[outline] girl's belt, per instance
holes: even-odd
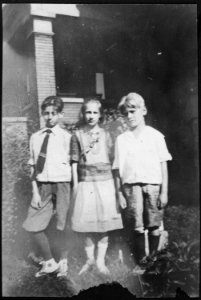
[[[109,163],[97,163],[99,164],[89,165],[79,165],[78,167],[78,171],[79,181],[104,181],[110,179],[112,179],[112,175],[111,166]]]

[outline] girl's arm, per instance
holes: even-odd
[[[161,209],[165,207],[167,205],[168,201],[168,175],[167,162],[165,161],[163,162],[161,162],[161,166],[162,180],[161,189],[158,204],[158,208]]]
[[[78,184],[78,177],[77,168],[78,164],[77,162],[73,162],[72,165],[72,174],[73,190],[73,198],[77,197],[76,196]]]
[[[112,137],[109,131],[105,131],[106,133],[106,145],[108,153],[109,160],[111,164],[112,164],[112,163],[114,159],[114,143],[112,139]]]
[[[77,187],[78,183],[78,176],[77,169],[78,163],[77,162],[73,162],[72,165],[72,176],[73,186],[76,187]]]
[[[70,149],[71,156],[72,170],[72,174],[73,190],[75,191],[77,189],[78,183],[78,172],[77,167],[78,169],[78,164],[81,152],[81,150],[79,142],[77,137],[75,133],[71,138]]]

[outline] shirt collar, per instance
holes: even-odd
[[[137,138],[134,136],[131,130],[127,130],[126,132],[128,137],[130,138],[130,136],[133,140],[133,136],[136,140],[143,140],[144,135],[146,135],[147,129],[147,125],[145,125],[145,126],[142,130]]]
[[[59,132],[60,126],[58,124],[56,125],[52,128],[45,127],[42,129],[41,130],[40,134],[42,134],[48,129],[50,129],[54,135],[57,134],[58,130]]]

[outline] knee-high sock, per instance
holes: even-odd
[[[94,255],[95,245],[93,244],[94,245],[86,246],[85,245],[85,250],[87,258],[87,260],[94,261]]]
[[[137,263],[140,263],[141,259],[145,257],[146,256],[145,247],[145,235],[146,234],[142,233],[135,232],[134,235],[133,245],[134,247],[134,252]]]
[[[68,252],[67,245],[67,235],[65,229],[64,231],[58,230],[57,231],[57,245],[60,257],[60,259],[68,258],[67,257]]]
[[[34,241],[37,245],[39,248],[41,252],[41,254],[46,261],[52,258],[52,254],[50,248],[49,242],[47,237],[45,233],[42,231],[40,232],[32,233],[32,237]]]
[[[108,243],[106,243],[98,242],[97,253],[97,264],[104,265],[105,263],[105,258],[108,246]]]
[[[149,234],[148,236],[149,242],[149,252],[151,256],[152,254],[153,256],[154,252],[155,254],[158,248],[160,235],[153,235]]]

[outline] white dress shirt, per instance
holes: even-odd
[[[119,169],[120,176],[123,183],[128,183],[132,184],[137,183],[162,184],[161,163],[172,159],[172,157],[168,151],[164,137],[164,135],[157,130],[149,126],[145,126],[139,136],[135,137],[131,131],[127,131],[119,135],[116,140],[115,145],[115,157],[113,165],[113,169]]]
[[[47,149],[46,159],[43,171],[36,177],[37,181],[46,182],[62,182],[71,181],[71,177],[70,154],[70,143],[71,135],[67,131],[63,129],[58,125],[51,128],[52,132],[49,137]],[[37,132],[32,135],[30,141],[30,158],[28,163],[31,165],[36,165],[37,160],[40,152],[43,141],[45,137],[47,128],[43,128]]]

